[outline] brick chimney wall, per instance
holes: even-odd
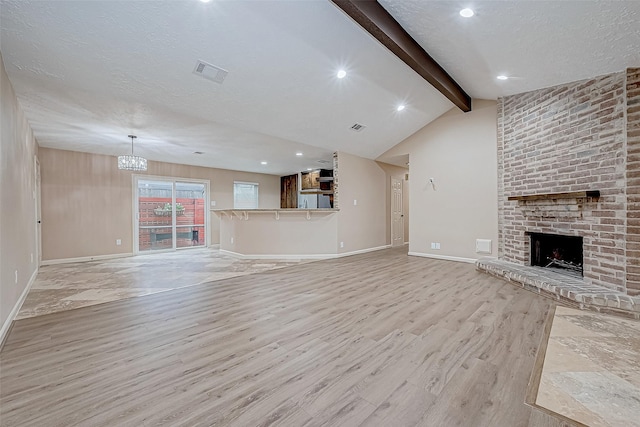
[[[632,294],[640,294],[640,68],[498,99],[498,125],[499,258],[523,265],[529,265],[529,233],[534,232],[583,237],[584,281]],[[506,200],[511,196],[573,192],[599,190],[602,196],[597,200],[576,198],[529,203]]]
[[[627,69],[626,80],[627,158],[627,215],[626,252],[627,260],[626,283],[628,295],[640,295],[640,68]]]

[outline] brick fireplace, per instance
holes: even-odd
[[[535,265],[531,247],[532,237],[542,234],[582,238],[582,273],[585,284],[597,285],[629,295],[640,295],[640,68],[536,91],[505,97],[498,100],[499,259],[522,265]]]

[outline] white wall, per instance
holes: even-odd
[[[21,300],[26,294],[27,287],[37,271],[36,219],[35,208],[36,204],[35,195],[36,185],[34,159],[37,154],[37,145],[29,125],[18,102],[3,65],[0,54],[0,167],[0,322],[0,343],[3,340]]]
[[[471,113],[462,113],[457,107],[451,110],[384,154],[381,158],[410,154],[410,213],[412,220],[409,232],[410,254],[471,260],[484,256],[497,256],[497,139],[496,128],[497,106],[495,101],[473,100]],[[477,254],[475,250],[476,239],[492,239],[492,254]],[[440,250],[431,249],[431,242],[440,243]],[[435,179],[433,187],[429,182],[430,177]]]

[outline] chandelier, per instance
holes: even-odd
[[[147,171],[147,159],[133,154],[133,145],[134,139],[138,137],[134,135],[128,135],[129,138],[131,138],[131,154],[118,156],[118,169],[124,170],[137,171]]]

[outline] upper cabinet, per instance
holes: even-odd
[[[320,170],[314,170],[316,171],[304,172],[301,173],[301,190],[307,190],[320,189],[320,180],[319,182],[320,174]]]
[[[329,169],[320,169],[318,170],[310,171],[301,173],[301,190],[308,190],[333,191],[333,170]]]

